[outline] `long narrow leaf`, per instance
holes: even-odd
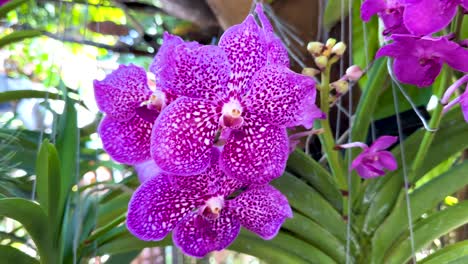
[[[430,264],[451,263],[461,261],[460,263],[467,263],[468,257],[468,239],[445,247],[432,254],[421,261],[420,264]]]
[[[36,259],[17,249],[10,246],[2,245],[0,245],[0,260],[4,263],[26,264],[39,264],[39,261]]]
[[[37,37],[42,35],[42,32],[38,30],[21,30],[19,31],[15,31],[1,38],[0,39],[0,48],[9,44],[22,41],[23,40],[29,38]]]

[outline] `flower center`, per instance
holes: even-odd
[[[221,126],[226,127],[233,128],[235,129],[241,127],[243,123],[242,111],[242,107],[238,100],[232,99],[231,100],[223,105],[222,110],[222,115],[220,119],[220,122]]]
[[[212,197],[207,200],[205,204],[201,209],[200,212],[202,216],[209,220],[214,220],[218,218],[224,205],[224,198],[221,196],[215,196],[217,197]]]
[[[146,105],[148,109],[153,110],[161,111],[166,105],[166,96],[164,92],[157,90],[155,90],[151,95],[148,100],[142,103],[142,107],[144,105]]]

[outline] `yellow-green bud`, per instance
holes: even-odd
[[[309,42],[307,46],[307,49],[312,56],[316,57],[321,55],[324,45],[323,43],[319,42]]]
[[[315,58],[315,64],[316,64],[318,68],[322,70],[326,68],[328,63],[328,59],[327,56],[325,56],[321,55],[323,56],[319,56]]]
[[[346,44],[345,44],[342,42],[338,42],[332,49],[332,53],[338,56],[342,56],[345,53],[346,49]]]
[[[312,77],[313,77],[321,72],[321,71],[318,70],[314,68],[305,68],[302,70],[302,74],[305,75]]]
[[[336,39],[332,38],[329,38],[326,43],[325,45],[329,48],[332,48],[336,43]]]
[[[349,85],[347,81],[341,79],[332,83],[330,83],[330,86],[331,88],[336,90],[337,94],[343,94],[347,92],[349,88]]]

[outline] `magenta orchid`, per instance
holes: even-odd
[[[94,81],[94,89],[96,101],[100,110],[106,114],[99,126],[98,131],[103,143],[103,147],[106,151],[115,161],[127,164],[138,164],[151,158],[150,153],[150,137],[154,121],[162,109],[173,97],[158,90],[151,90],[149,85],[146,71],[144,69],[134,65],[125,66],[121,65],[119,68],[110,74],[102,81]]]
[[[450,98],[457,89],[464,84],[468,82],[468,75],[464,75],[463,77],[458,80],[448,88],[443,97],[441,101],[441,103],[445,105],[443,109],[444,112],[446,112],[456,105],[456,104],[460,104],[462,112],[464,116],[465,121],[468,123],[468,84],[465,90],[462,94],[451,101],[449,102]]]
[[[365,143],[359,142],[354,142],[346,144],[340,145],[337,147],[343,149],[355,147],[359,147],[364,150],[353,160],[350,170],[355,169],[358,174],[363,178],[367,179],[385,175],[384,169],[390,170],[392,171],[397,169],[398,165],[396,160],[392,153],[385,150],[397,141],[398,137],[390,136],[382,136],[377,139],[374,142],[369,148]]]
[[[175,175],[163,174],[152,177],[146,181],[135,191],[129,205],[127,220],[127,226],[131,233],[143,240],[161,240],[173,231],[174,244],[180,248],[186,254],[197,257],[202,257],[213,250],[221,250],[229,246],[239,233],[241,226],[257,234],[264,239],[272,239],[278,232],[280,227],[286,218],[292,218],[292,211],[285,196],[269,185],[255,186],[246,186],[234,178],[230,177],[220,170],[218,163],[219,152],[214,149],[211,164],[202,174],[183,177]]]
[[[228,174],[247,183],[264,184],[281,175],[284,170],[289,151],[286,127],[302,125],[307,128],[311,127],[314,119],[323,117],[323,113],[314,105],[316,95],[315,82],[309,77],[295,73],[288,69],[289,63],[286,50],[278,38],[274,35],[270,24],[263,13],[261,6],[257,6],[256,10],[262,26],[258,25],[252,15],[248,16],[243,23],[232,27],[225,32],[221,38],[218,46],[210,45],[204,46],[194,42],[184,42],[178,37],[165,34],[163,43],[150,69],[156,75],[156,84],[164,91],[180,96],[156,119],[151,140],[151,153],[156,163],[163,171],[179,175],[191,175],[201,173],[208,167],[213,145],[224,145],[220,160],[221,167]]]
[[[383,35],[400,34],[404,34],[409,33],[408,29],[404,26],[403,20],[404,4],[399,0],[365,0],[361,7],[361,19],[368,23],[372,16],[377,15],[381,18],[384,24],[385,28]]]
[[[405,8],[403,17],[405,25],[412,34],[420,36],[429,35],[439,31],[448,25],[456,15],[458,6],[461,5],[466,9],[468,2],[467,0],[404,0],[405,4]]]
[[[458,44],[445,37],[432,38],[428,37],[419,37],[408,35],[393,35],[392,38],[394,42],[381,47],[376,54],[376,58],[387,56],[395,58],[393,69],[398,80],[404,83],[415,85],[419,87],[423,87],[431,85],[439,74],[445,62],[451,67],[462,72],[468,72],[468,50],[462,47]]]

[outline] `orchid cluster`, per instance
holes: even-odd
[[[161,240],[172,231],[174,243],[186,254],[200,258],[211,251],[225,249],[238,236],[241,225],[265,239],[273,238],[286,218],[292,217],[292,211],[285,196],[269,185],[270,181],[281,176],[285,168],[290,149],[287,128],[303,126],[309,130],[316,118],[323,118],[323,114],[314,103],[316,95],[315,82],[309,77],[290,71],[288,54],[280,39],[274,35],[273,29],[263,12],[262,6],[258,4],[256,11],[260,25],[251,14],[242,23],[227,30],[221,38],[218,45],[204,45],[194,42],[184,42],[181,38],[165,33],[162,45],[149,69],[155,80],[153,82],[145,70],[134,65],[121,66],[103,80],[94,82],[96,100],[101,111],[106,114],[98,129],[105,150],[116,161],[135,166],[142,184],[134,193],[128,208],[127,227],[134,235],[143,240]]]
[[[382,21],[385,28],[383,32],[387,40],[394,41],[380,48],[376,54],[376,58],[386,56],[394,58],[393,70],[397,79],[402,82],[420,87],[426,87],[432,85],[439,74],[444,63],[454,69],[464,73],[468,72],[468,58],[467,41],[458,39],[459,31],[455,26],[455,32],[444,36],[432,36],[446,28],[455,18],[458,8],[460,15],[459,19],[463,19],[463,14],[468,11],[468,1],[464,0],[365,0],[361,7],[361,18],[365,21],[369,21],[372,16],[377,14]],[[468,112],[465,94],[459,97],[445,107],[446,111],[458,102],[461,106],[468,123]],[[453,85],[443,97],[442,104],[447,104],[450,97],[464,80]]]

